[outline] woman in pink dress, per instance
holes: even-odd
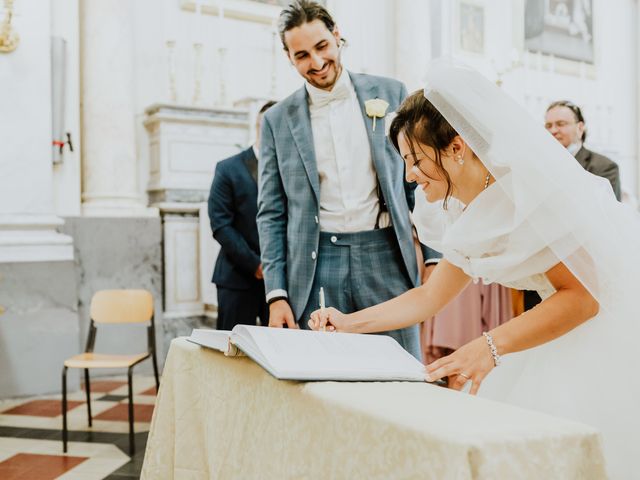
[[[484,285],[481,280],[476,283],[471,283],[450,303],[440,312],[432,318],[421,323],[421,346],[424,362],[428,364],[440,358],[450,354],[465,344],[509,320],[513,315],[511,289],[495,283]]]

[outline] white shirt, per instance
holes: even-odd
[[[583,145],[581,141],[578,141],[567,146],[567,149],[574,157],[582,147],[582,145]]]
[[[379,202],[377,192],[377,180],[364,120],[355,90],[347,72],[343,69],[331,92],[319,89],[307,83],[306,88],[309,95],[311,123],[316,160],[320,183],[320,201],[319,222],[321,231],[346,233],[370,230],[374,229],[379,209]],[[381,218],[381,227],[388,226],[388,214]]]
[[[309,95],[309,104],[313,141],[320,183],[320,200],[319,223],[321,231],[342,233],[364,231],[374,229],[379,209],[379,202],[377,192],[377,179],[373,164],[365,123],[355,90],[347,72],[343,69],[331,92],[319,89],[307,83],[306,88]],[[279,297],[288,298],[287,290],[277,289],[269,292],[266,296],[267,301]],[[380,227],[387,227],[391,224],[388,212],[384,212],[380,217]]]

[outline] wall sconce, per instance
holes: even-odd
[[[13,0],[4,0],[5,15],[0,28],[0,53],[9,53],[17,48],[19,41],[19,36],[12,28],[11,22],[13,14]]]

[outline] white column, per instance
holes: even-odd
[[[132,2],[128,0],[83,0],[80,5],[82,104],[83,136],[82,140],[83,176],[82,210],[85,215],[104,216],[134,216],[154,214],[155,210],[147,210],[144,198],[138,187],[138,173],[135,132],[134,85],[134,19]]]
[[[213,270],[221,247],[212,235],[208,213],[208,204],[204,202],[200,204],[199,217],[199,259],[200,281],[201,297],[204,304],[205,315],[214,316],[213,311],[216,311],[218,306],[216,285],[211,282]]]
[[[428,63],[431,58],[431,43],[430,2],[416,2],[412,0],[398,0],[395,4],[395,77],[405,83],[410,93],[416,89],[424,87],[424,80]]]
[[[636,134],[636,169],[637,175],[636,192],[636,198],[640,198],[640,121],[640,93],[639,89],[636,89],[636,126],[635,130]],[[636,85],[640,86],[640,32],[637,27],[635,30],[636,40],[636,49],[635,53],[636,59]],[[636,9],[636,17],[635,26],[640,25],[640,0],[636,0],[635,11]]]
[[[73,247],[71,238],[56,232],[56,228],[64,222],[54,214],[52,161],[51,156],[52,131],[51,110],[51,25],[50,2],[26,2],[15,5],[14,27],[22,39],[16,50],[2,55],[0,63],[0,89],[4,90],[0,97],[0,130],[3,134],[3,140],[0,144],[0,178],[2,182],[0,189],[0,263],[69,260],[73,260]]]
[[[164,204],[162,209],[163,213],[164,260],[165,276],[165,297],[163,319],[168,320],[205,314],[201,285],[199,240],[200,236],[200,224],[198,213],[202,207],[198,204],[186,203]],[[212,269],[212,264],[208,269]]]
[[[256,109],[263,101],[249,98],[239,103],[244,109],[187,107],[157,104],[147,107],[147,118],[144,123],[149,134],[150,168],[149,197],[153,205],[159,208],[163,221],[164,303],[163,319],[170,321],[204,315],[215,317],[215,309],[217,304],[216,291],[210,280],[219,247],[212,237],[206,201],[217,161],[238,153],[238,145],[248,145],[249,109],[253,105]]]

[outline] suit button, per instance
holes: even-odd
[[[315,218],[315,223],[317,224],[319,223],[319,219],[318,216],[313,217]]]
[[[317,255],[315,251],[313,251],[311,255],[311,257],[314,261],[316,259]]]
[[[331,242],[335,244],[337,242],[337,238],[336,236],[332,236],[330,239]]]

